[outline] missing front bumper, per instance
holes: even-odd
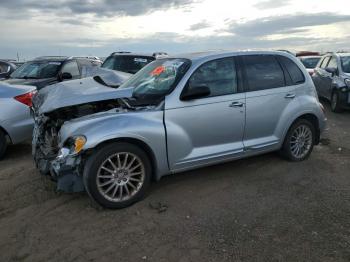
[[[65,192],[81,192],[85,191],[85,189],[83,181],[82,176],[79,172],[79,168],[81,161],[81,156],[68,156],[64,159],[60,158],[57,158],[51,162],[50,169],[50,173],[53,178],[57,181],[57,190]]]

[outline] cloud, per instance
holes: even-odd
[[[29,10],[31,11],[48,12],[59,13],[63,11],[66,11],[72,14],[92,14],[99,17],[110,17],[124,15],[134,16],[144,14],[153,11],[171,8],[185,7],[196,0],[121,0],[58,0],[52,1],[30,0],[1,0],[0,8],[15,11],[25,11]]]
[[[66,24],[74,26],[88,26],[91,24],[80,19],[68,18],[64,19],[62,19],[61,18],[60,23],[65,24]]]
[[[211,26],[212,25],[208,22],[204,20],[200,22],[192,25],[188,28],[190,29],[188,30],[195,31],[207,28]]]
[[[260,1],[254,5],[255,8],[260,9],[270,9],[279,8],[284,6],[289,5],[290,1],[291,0],[268,0],[266,1]]]
[[[237,35],[247,37],[255,37],[271,35],[276,34],[280,34],[295,33],[296,31],[300,31],[304,27],[308,27],[325,25],[337,23],[342,22],[350,21],[350,15],[339,15],[331,13],[320,13],[316,14],[299,14],[293,15],[277,16],[262,18],[253,20],[243,23],[232,22],[229,28],[230,31]]]

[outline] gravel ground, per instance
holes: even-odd
[[[327,105],[328,127],[319,146],[315,147],[310,159],[301,163],[290,163],[273,154],[260,156],[163,178],[160,182],[153,184],[146,199],[126,209],[113,211],[96,208],[85,194],[55,194],[55,184],[46,177],[41,177],[34,167],[30,152],[30,143],[11,147],[7,156],[0,164],[0,261],[197,261],[350,261],[350,112],[335,114],[330,112]]]

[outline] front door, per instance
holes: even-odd
[[[167,134],[168,156],[169,163],[171,171],[182,170],[235,158],[243,153],[243,138],[245,119],[245,93],[238,93],[237,74],[234,57],[228,57],[207,62],[202,65],[192,74],[185,88],[190,88],[196,86],[208,86],[211,92],[209,96],[188,101],[183,101],[179,100],[176,106],[165,109],[165,123]]]

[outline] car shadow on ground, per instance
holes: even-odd
[[[9,145],[6,152],[4,159],[5,160],[20,158],[25,157],[31,154],[31,144],[28,142],[24,142],[26,143],[23,143],[15,145]]]

